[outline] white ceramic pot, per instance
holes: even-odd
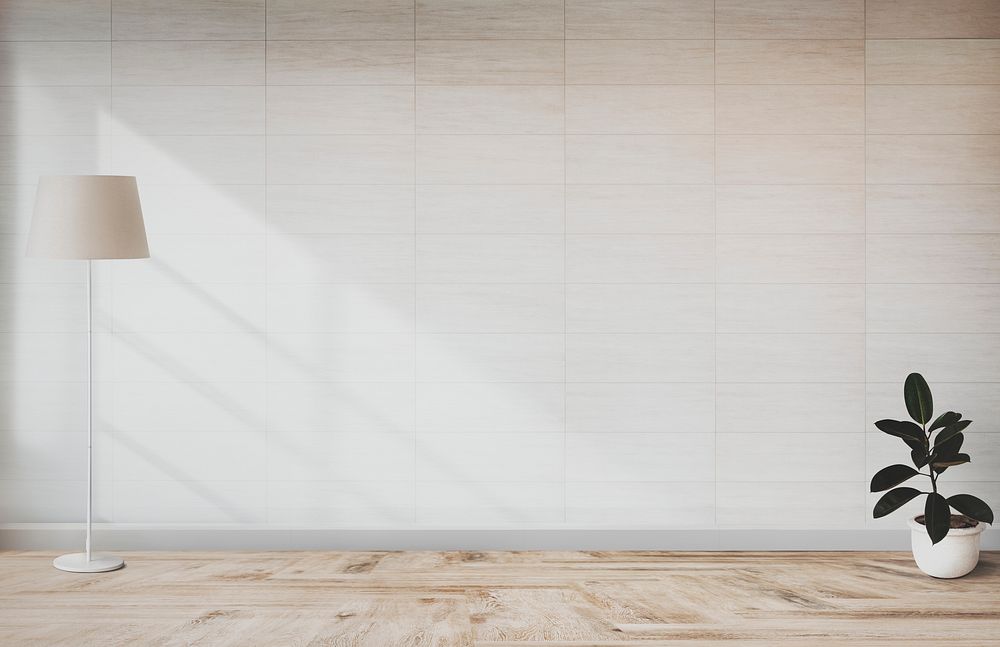
[[[981,533],[989,525],[979,521],[974,528],[950,529],[948,535],[936,545],[932,544],[925,527],[913,517],[908,522],[911,529],[912,551],[916,564],[926,574],[936,578],[957,578],[966,575],[976,567],[979,559]]]

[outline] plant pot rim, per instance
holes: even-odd
[[[948,537],[955,536],[966,536],[979,534],[991,525],[981,521],[977,521],[975,526],[971,528],[954,528],[949,530]],[[916,521],[916,517],[921,515],[914,515],[908,519],[908,524],[911,530],[917,531],[926,532],[926,526]]]

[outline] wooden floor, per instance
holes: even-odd
[[[62,573],[50,567],[51,553],[1,552],[0,557],[0,645],[173,645],[472,646],[541,645],[626,647],[747,645],[776,646],[1000,645],[1000,553],[985,553],[977,571],[960,580],[935,580],[920,574],[905,553],[749,553],[583,552],[455,553],[414,552],[130,553],[125,570],[96,576]]]

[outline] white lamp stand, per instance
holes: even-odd
[[[39,180],[27,251],[28,256],[61,259],[81,259],[87,261],[88,401],[86,538],[84,552],[62,555],[53,561],[54,568],[79,573],[97,573],[121,569],[125,563],[120,557],[92,553],[93,461],[93,364],[92,259],[109,259],[149,258],[149,254],[137,188],[136,179],[130,176],[50,176]]]
[[[93,460],[93,381],[92,286],[92,260],[87,259],[87,294],[88,368],[88,426],[87,449],[87,475],[88,487],[87,496],[85,552],[61,555],[53,560],[53,566],[60,570],[78,573],[92,573],[113,571],[124,567],[125,563],[123,559],[116,556],[91,553],[93,480],[92,476]]]

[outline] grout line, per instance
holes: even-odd
[[[664,82],[625,83],[603,82],[574,82],[564,84],[570,87],[626,87],[635,88],[658,87],[709,87],[717,85],[724,87],[770,87],[775,86],[785,88],[808,87],[863,87],[863,83],[835,83],[827,84],[782,82],[766,83],[733,83],[685,82],[677,81],[668,83]],[[426,81],[419,84],[426,87],[446,88],[523,87],[537,88],[550,87],[560,87],[558,83],[540,83],[464,82],[459,85],[452,83]],[[292,83],[276,82],[270,84],[276,87],[373,87],[405,88],[413,84],[387,81],[378,83]],[[900,87],[926,88],[997,87],[1000,83],[989,83],[978,82],[957,84],[935,83],[871,83],[869,87],[895,88]],[[258,87],[260,83],[214,83],[210,85],[197,85],[170,83],[159,84],[121,83],[119,87],[127,88],[180,87]],[[28,85],[0,83],[0,87],[102,87],[109,84],[81,83],[44,83]]]
[[[660,42],[664,41],[699,42],[716,41],[727,42],[785,42],[809,44],[809,43],[907,41],[990,41],[998,39],[986,37],[880,38],[782,38],[778,37],[764,38],[719,38],[707,36],[701,37],[631,38],[501,38],[494,37],[460,38],[312,38],[305,39],[285,38],[272,38],[273,42],[290,43],[375,43],[408,42],[436,43],[463,42],[498,42],[531,43],[564,41],[577,42]],[[110,38],[108,39],[76,39],[54,40],[24,39],[0,39],[1,43],[96,43],[110,40],[126,43],[143,43],[147,42],[164,43],[259,43],[261,38],[167,39],[145,38]]]
[[[607,480],[579,480],[573,479],[571,483],[602,483],[606,484],[623,483],[712,483],[715,481],[699,479],[659,480],[644,479],[624,480],[611,479]],[[793,480],[744,480],[726,480],[722,483],[843,483],[856,485],[857,481],[832,479],[812,480],[801,479]],[[416,479],[420,483],[437,483],[441,484],[458,483],[484,483],[511,484],[511,481],[488,479],[479,480],[471,479]],[[275,479],[275,482],[288,483],[318,482],[327,483],[360,483],[371,484],[372,481],[357,479],[312,479],[308,481],[304,481],[289,479]],[[177,482],[181,483],[194,482],[206,482],[195,479],[158,479],[142,480],[131,479],[121,482]],[[254,483],[258,481],[250,479],[212,480],[216,483]],[[557,484],[557,481],[532,479],[528,481],[520,481],[517,483],[546,484]],[[60,482],[67,482],[61,479],[31,479],[31,481]],[[398,483],[404,483],[409,481],[387,480],[381,482]],[[996,483],[996,481],[976,481],[985,484]],[[577,643],[582,645],[595,643]],[[672,527],[682,531],[683,528]],[[801,434],[805,435],[819,435],[817,434]],[[533,643],[538,646],[543,643]],[[664,643],[651,643],[660,645]],[[620,530],[616,527],[612,530]]]
[[[419,437],[472,435],[477,437],[490,436],[513,436],[520,437],[544,435],[562,437],[564,432],[542,429],[506,429],[482,431],[476,430],[454,430],[444,431],[420,429],[408,433],[416,433]],[[606,430],[569,430],[565,435],[580,436],[646,436],[680,438],[690,434],[701,436],[713,435],[713,431],[654,431],[615,427],[610,427]],[[366,435],[389,438],[401,436],[403,432],[361,428],[353,429],[330,429],[319,431],[306,428],[287,428],[274,432],[280,436],[308,436],[324,437],[332,435]],[[129,433],[135,435],[155,435],[164,433],[197,435],[208,434],[243,437],[253,435],[254,431],[241,430],[231,431],[208,428],[181,428],[134,431]],[[721,435],[736,436],[761,435],[816,437],[829,432],[817,431],[723,431]],[[855,432],[837,431],[837,435],[856,436],[867,434],[876,437],[881,437],[878,431]],[[1000,437],[1000,427],[993,431],[978,431],[977,435],[986,435]],[[39,431],[30,433],[41,435],[64,434],[74,434],[78,432],[60,432]],[[799,383],[811,386],[816,383]],[[63,480],[58,477],[51,480]],[[425,481],[431,479],[415,479]]]
[[[699,381],[657,380],[642,380],[632,379],[621,381],[570,380],[567,384],[589,384],[609,386],[634,385],[699,385],[710,386],[714,384],[767,386],[788,385],[865,385],[865,380],[810,380],[810,382],[781,380],[768,381],[736,380]],[[247,385],[268,383],[285,385],[296,384],[342,384],[401,385],[409,382],[398,380],[297,380],[260,380],[243,382],[231,380],[191,380],[189,384],[243,384]],[[475,384],[539,384],[562,385],[563,380],[503,380],[471,382]],[[936,384],[960,384],[991,385],[1000,384],[997,379],[983,379],[979,380],[936,380]],[[163,385],[162,381],[146,380],[108,380],[107,384],[139,384],[152,386]],[[419,384],[436,385],[446,385],[450,384],[469,385],[469,380],[421,380]],[[85,381],[47,380],[29,383],[34,385],[51,384],[85,384]],[[899,380],[871,380],[866,384],[897,386]],[[38,433],[64,433],[64,432],[42,432]]]
[[[713,183],[686,183],[682,182],[664,183],[641,182],[621,183],[585,183],[579,182],[566,185],[572,187],[660,187],[664,188],[679,187],[712,187]],[[560,187],[563,183],[525,183],[521,182],[495,183],[438,183],[418,182],[417,185],[436,188],[461,187],[485,187],[498,188],[512,186],[535,187]],[[910,183],[870,182],[866,186],[908,187],[913,186],[926,187],[1000,187],[1000,182],[961,183],[940,183],[914,182]],[[846,183],[814,183],[804,184],[774,183],[737,183],[723,185],[727,187],[860,187],[866,184],[862,182]],[[368,186],[387,187],[410,186],[410,183],[384,182],[378,183],[277,183],[273,186],[292,187],[364,187]],[[237,186],[246,187],[259,185],[245,183],[170,184],[149,182],[145,186],[170,187],[190,186],[209,187],[218,187]],[[18,182],[0,182],[0,186],[32,187],[32,183]],[[976,234],[992,232],[972,232]],[[227,235],[221,233],[209,235]]]
[[[550,130],[534,132],[418,132],[419,137],[436,138],[453,138],[457,137],[474,138],[551,138],[565,135],[569,137],[628,137],[655,140],[659,138],[696,138],[720,136],[724,138],[761,138],[784,137],[815,138],[859,139],[867,136],[899,138],[908,137],[1000,137],[1000,131],[954,133],[950,132],[885,132],[865,133],[861,131],[828,133],[804,131],[698,131],[666,130],[645,132],[633,131],[600,132],[590,131],[572,131],[558,132]],[[401,130],[384,132],[338,131],[307,133],[282,132],[272,136],[294,138],[317,137],[386,138],[412,134]],[[260,133],[224,134],[182,133],[150,134],[151,137],[251,137]],[[68,135],[64,137],[87,137],[87,135]],[[791,186],[801,186],[795,182],[787,182]],[[194,86],[172,86],[177,87],[198,87]]]
[[[563,428],[562,451],[562,484],[563,524],[567,522],[568,517],[567,498],[568,454],[568,406],[567,402],[568,358],[567,338],[568,320],[567,256],[568,246],[567,186],[568,182],[567,157],[567,66],[566,29],[566,0],[563,0],[563,45],[562,49],[563,65],[563,79],[562,88],[563,104],[562,109],[563,131],[563,207],[562,211],[563,231],[563,356]]]
[[[778,282],[764,281],[719,281],[718,285],[737,286],[843,286],[856,285],[879,286],[913,286],[936,287],[950,286],[969,287],[998,286],[1000,282],[941,282],[937,283],[915,282],[794,282],[782,281]],[[565,285],[608,286],[705,286],[715,285],[714,281],[691,281],[687,282],[671,281],[624,281],[604,282],[566,281]],[[355,281],[351,282],[321,281],[304,282],[290,281],[273,281],[265,285],[336,286],[386,286],[409,285],[413,281],[371,281],[367,282]],[[421,281],[422,285],[455,286],[540,286],[563,285],[563,282],[545,281],[534,282],[486,281],[445,282],[440,281]],[[242,282],[237,283],[206,281],[166,281],[154,283],[133,283],[125,284],[131,287],[161,287],[171,285],[243,286],[259,284]],[[83,334],[74,330],[58,331],[0,330],[0,335],[37,334]],[[78,286],[78,283],[32,283],[0,282],[0,285],[22,287],[29,286]],[[183,331],[116,331],[119,334],[142,334],[146,332],[185,332]],[[243,331],[249,333],[262,331]]]
[[[873,137],[903,138],[908,137],[946,137],[951,138],[966,137],[1000,137],[1000,131],[955,133],[949,132],[893,132],[873,133],[855,132],[831,133],[776,131],[768,132],[754,132],[660,131],[643,133],[638,131],[600,132],[587,131],[559,132],[549,130],[529,133],[509,132],[432,132],[417,133],[419,137],[436,138],[541,138],[552,139],[559,137],[645,138],[654,140],[658,138],[703,138],[720,136],[724,138],[761,138],[784,137],[858,139]],[[308,133],[282,132],[270,136],[277,138],[307,138],[324,137],[388,139],[413,134],[405,130],[379,132],[348,131],[335,131]],[[261,136],[261,132],[227,133],[165,132],[147,134],[146,138],[187,138],[248,139]],[[781,183],[742,183],[751,186],[810,186],[818,183],[785,182]],[[50,136],[26,133],[0,135],[0,139],[11,138],[37,138]],[[54,135],[50,137],[67,139],[90,139],[100,137],[93,134],[80,135]],[[627,183],[639,185],[648,184],[660,186],[694,185],[698,183]],[[196,88],[201,86],[126,86],[134,88]],[[361,183],[328,184],[314,183],[319,186],[365,185]],[[441,186],[463,185],[463,183],[440,183]],[[100,86],[46,86],[51,87],[104,87]],[[861,185],[861,182],[845,183],[839,185]],[[214,86],[219,87],[255,87],[251,86]],[[227,183],[209,184],[224,187]],[[572,184],[593,185],[589,182]],[[491,182],[484,186],[497,186]],[[7,86],[12,87],[36,87],[32,86]],[[546,185],[542,183],[527,186]],[[513,182],[505,184],[520,184]]]
[[[500,330],[454,331],[424,331],[419,334],[429,336],[509,336],[525,335],[540,336],[614,336],[618,337],[637,336],[705,336],[709,335],[724,336],[755,336],[759,337],[774,336],[869,336],[960,336],[993,337],[1000,335],[1000,331],[906,331],[902,330],[884,331],[854,331],[832,330],[799,331],[791,330],[745,331],[735,332],[703,330],[617,331],[520,331]],[[285,336],[370,337],[409,337],[414,333],[405,331],[374,332],[353,330],[335,332],[279,330],[268,334]],[[212,330],[148,331],[137,332],[118,332],[113,334],[117,337],[142,335],[159,337],[182,336],[261,336],[261,332]],[[38,331],[34,332],[0,332],[0,336],[36,337],[82,335],[86,332],[60,332]],[[239,382],[239,380],[221,380],[205,379],[197,382]],[[42,384],[53,380],[41,380]],[[95,334],[110,334],[95,331]],[[12,382],[0,381],[0,384]]]
[[[267,0],[264,0],[264,40],[263,81],[264,85],[263,162],[263,193],[264,197],[263,212],[263,226],[262,230],[264,259],[263,276],[264,280],[263,295],[264,319],[263,323],[264,403],[263,409],[264,463],[264,498],[263,507],[265,524],[270,522],[270,500],[269,496],[270,476],[270,457],[268,399],[270,382],[268,378],[269,370],[268,360],[269,340],[268,328],[269,312],[268,295],[269,291],[268,270],[268,236],[269,232],[268,209],[268,78]]]
[[[786,385],[813,385],[828,384],[851,385],[863,385],[867,383],[863,380],[816,380],[807,382],[797,381],[773,381],[719,380],[719,384],[741,384],[761,386]],[[635,384],[654,385],[713,385],[715,381],[650,381],[646,380],[614,381],[572,380],[568,384],[597,384],[610,386]],[[300,380],[266,380],[273,384],[374,384],[383,385],[388,384],[399,385],[407,382],[398,380],[353,380],[349,381],[325,380]],[[478,381],[473,384],[544,384],[559,385],[563,384],[563,380],[506,380],[504,381]],[[192,380],[190,384],[264,384],[262,380],[248,381],[237,381],[231,380]],[[999,380],[942,380],[935,383],[950,384],[1000,384]],[[40,380],[32,382],[22,382],[21,384],[43,385],[54,384],[86,384],[83,380]],[[105,380],[109,384],[124,384],[163,385],[161,380]],[[421,380],[420,384],[471,384],[466,380]],[[898,386],[898,380],[870,380],[867,384]],[[36,433],[77,433],[72,431],[39,431]],[[6,384],[12,382],[0,382]]]
[[[413,448],[413,480],[412,487],[413,523],[418,524],[417,476],[418,472],[417,424],[418,410],[418,355],[417,351],[418,335],[418,275],[417,260],[418,256],[417,243],[417,152],[418,136],[417,119],[418,115],[417,102],[417,0],[413,0],[413,118],[413,232],[413,296],[414,300],[413,325],[413,365],[414,369],[413,380],[413,419],[414,425]]]
[[[863,401],[865,424],[862,431],[867,432],[868,400],[868,342],[869,338],[868,321],[868,205],[868,180],[867,171],[868,149],[868,132],[867,97],[868,93],[867,64],[867,49],[868,41],[866,38],[863,48],[863,76],[865,83],[863,90],[863,110],[864,150],[863,169],[865,181],[864,190],[864,229],[865,235],[863,260],[865,285],[863,289],[863,319],[865,335],[864,339],[862,363],[865,380],[864,397]],[[864,455],[865,480],[868,476],[869,435],[865,432],[864,447]],[[867,509],[867,493],[862,492],[862,510]],[[865,28],[867,31],[867,0],[864,0],[864,10]],[[863,513],[863,523],[867,525],[867,514]]]
[[[114,172],[114,103],[113,46],[113,2],[109,2],[109,33],[108,108],[109,112],[107,122],[109,147],[108,154],[109,172]],[[111,474],[109,475],[111,508],[109,521],[114,522],[116,517],[115,504],[115,460],[117,440],[116,426],[116,404],[117,396],[116,389],[111,388],[110,393],[111,408],[109,432],[106,437],[111,442],[110,453],[110,464]],[[110,293],[108,332],[113,344],[116,325],[114,314],[115,286],[113,265],[109,270],[110,276],[106,286]],[[101,401],[106,403],[106,398],[102,397]]]
[[[508,336],[516,335],[553,336],[692,336],[716,335],[721,336],[843,336],[938,336],[942,335],[961,336],[994,337],[1000,335],[1000,331],[902,331],[868,331],[818,330],[814,331],[774,330],[765,331],[717,332],[710,330],[610,331],[591,332],[587,331],[530,331],[482,330],[478,331],[424,331],[420,335],[437,336]],[[114,335],[118,337],[139,335],[163,337],[176,336],[260,336],[261,332],[195,330],[175,331],[162,331],[120,332]],[[270,333],[286,336],[369,337],[410,337],[413,333],[405,331],[370,332],[353,330],[337,332],[289,331]],[[35,332],[0,332],[0,336],[29,336],[34,337],[83,335],[83,332],[60,332],[39,331]],[[198,382],[237,382],[240,380],[218,380],[206,379]],[[96,330],[94,334],[108,334]],[[52,380],[41,380],[46,383]]]
[[[381,232],[323,231],[303,231],[299,232],[276,234],[287,237],[341,237],[345,238],[378,237],[394,237],[398,238],[414,236],[433,237],[504,238],[527,237],[557,238],[562,236],[564,232],[550,231],[533,233],[489,231],[448,232],[444,231],[404,232],[385,233]],[[621,231],[592,232],[588,231],[568,232],[564,235],[582,238],[614,237],[625,238],[669,237],[674,238],[707,238],[715,235],[710,231],[654,231],[629,230]],[[772,238],[776,237],[795,238],[819,237],[861,238],[867,234],[863,231],[830,232],[826,231],[769,232],[727,231],[719,235],[735,238]],[[898,237],[933,236],[972,237],[995,236],[1000,235],[1000,231],[993,231],[958,233],[921,231],[905,233],[870,233],[869,236]],[[193,237],[259,238],[265,235],[261,233],[231,234],[215,233],[156,233],[161,238],[173,237],[189,239]],[[0,234],[0,237],[23,237],[27,234]],[[191,281],[205,283],[227,283],[224,281]],[[245,283],[249,281],[233,281],[230,283]]]
[[[717,98],[718,94],[717,33],[717,1],[713,0],[713,230],[713,321],[714,325],[713,344],[713,375],[715,382],[713,390],[713,432],[714,436],[713,455],[713,527],[718,528],[718,464],[719,460],[718,443],[718,341],[719,337],[718,324],[719,312],[718,303],[719,269],[718,246],[719,235],[718,228],[718,121]]]

